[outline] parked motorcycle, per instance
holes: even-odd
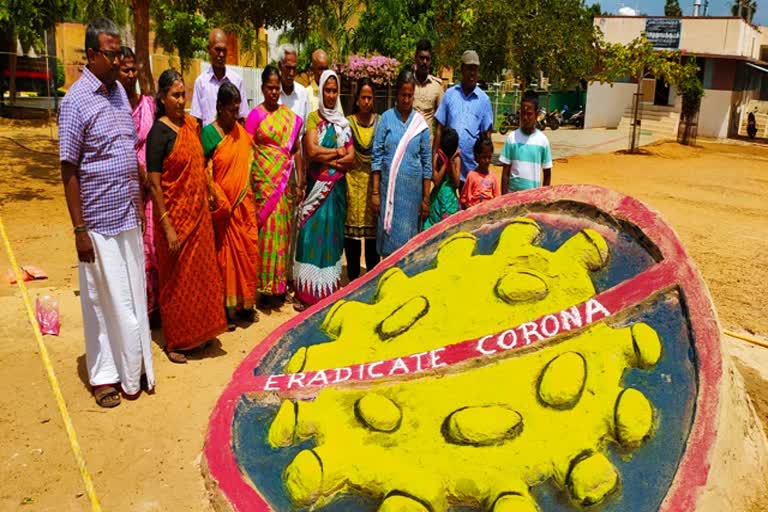
[[[514,113],[511,111],[506,111],[503,116],[502,121],[499,127],[499,133],[504,136],[507,132],[516,127],[519,126],[520,121],[519,116],[519,112]]]
[[[571,125],[577,128],[584,128],[584,113],[583,106],[580,106],[578,110],[568,117],[564,116],[564,120],[562,124],[565,125]]]
[[[557,130],[562,124],[562,115],[558,109],[555,109],[546,115],[547,126],[553,130]]]
[[[555,110],[549,113],[548,114],[545,108],[541,107],[538,111],[536,123],[536,128],[543,131],[548,127],[553,130],[557,130],[560,126],[560,122],[558,118],[559,114],[559,111]]]
[[[754,112],[748,112],[747,133],[750,138],[755,138],[757,131],[756,117]]]

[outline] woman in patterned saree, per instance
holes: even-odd
[[[355,113],[348,117],[352,133],[355,151],[355,166],[346,173],[347,189],[347,210],[344,247],[349,281],[357,279],[360,275],[361,244],[364,248],[366,270],[369,271],[380,261],[376,246],[376,233],[377,223],[371,202],[372,189],[371,160],[373,137],[381,116],[373,112],[374,94],[373,84],[368,77],[358,80],[355,96]]]
[[[257,249],[258,232],[250,180],[252,138],[238,122],[241,98],[238,88],[231,83],[225,82],[220,86],[217,97],[217,116],[215,121],[202,129],[201,136],[204,156],[210,162],[213,186],[219,188],[217,199],[221,202],[214,214],[214,230],[216,234],[217,258],[224,282],[224,305],[227,312],[228,330],[235,330],[235,314],[250,322],[258,321],[253,308],[256,295]]]
[[[245,130],[253,136],[253,159],[251,169],[251,185],[253,190],[258,228],[258,246],[259,262],[255,289],[261,294],[260,306],[266,310],[279,308],[285,299],[287,280],[287,267],[290,263],[288,251],[289,245],[290,210],[288,196],[288,182],[294,163],[294,156],[299,148],[298,140],[303,121],[286,106],[279,103],[281,91],[280,71],[272,65],[266,66],[262,74],[262,92],[265,100],[250,112],[245,124]]]
[[[185,115],[185,89],[183,79],[177,71],[170,69],[162,73],[158,81],[157,119],[147,137],[147,164],[157,220],[155,237],[159,266],[159,299],[166,353],[173,363],[187,363],[184,352],[200,347],[226,329],[226,317],[222,308],[223,288],[220,271],[217,265],[213,226],[208,205],[208,190],[203,154],[196,123],[191,116]]]
[[[297,302],[293,307],[300,311],[335,292],[340,286],[346,212],[346,184],[343,174],[354,166],[355,153],[349,123],[337,105],[337,101],[340,83],[335,72],[326,69],[321,76],[319,86],[321,94],[318,110],[309,114],[304,139],[304,158],[308,161],[307,192],[298,212],[298,230],[294,268],[294,286]]]
[[[137,137],[135,148],[140,168],[140,180],[143,186],[145,214],[146,222],[143,235],[147,292],[147,306],[151,325],[158,325],[159,316],[158,293],[158,265],[154,237],[153,203],[149,197],[149,184],[146,169],[146,143],[148,134],[154,122],[156,103],[155,98],[148,94],[139,94],[136,87],[137,79],[137,72],[135,54],[131,48],[122,45],[121,50],[122,55],[119,79],[126,91],[132,110],[132,117],[136,129]]]

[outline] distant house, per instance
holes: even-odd
[[[644,33],[658,49],[680,50],[684,54],[695,56],[700,68],[705,94],[702,100],[698,123],[698,136],[724,138],[735,135],[738,131],[742,113],[751,100],[768,99],[768,62],[763,61],[768,55],[764,39],[767,32],[737,17],[683,17],[679,18],[634,16],[599,16],[593,22],[602,31],[607,42],[626,44]],[[595,83],[588,86],[585,126],[613,128],[630,123],[632,100],[637,88],[637,82],[630,79],[612,85]],[[676,134],[682,98],[677,94],[674,86],[668,86],[661,80],[649,77],[642,82],[642,129],[671,134]]]

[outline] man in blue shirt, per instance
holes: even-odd
[[[479,74],[480,61],[477,53],[472,50],[468,50],[463,53],[461,67],[462,81],[447,90],[435,115],[437,125],[433,149],[433,169],[437,164],[437,150],[440,146],[443,127],[454,128],[459,136],[459,147],[461,154],[461,182],[462,186],[468,173],[477,167],[477,163],[474,158],[473,147],[478,138],[483,135],[490,137],[493,124],[493,115],[490,101],[487,95],[477,85]]]

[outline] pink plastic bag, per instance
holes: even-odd
[[[35,302],[36,318],[42,334],[48,334],[58,336],[60,331],[59,308],[58,301],[54,298],[47,295],[42,297],[37,297]]]

